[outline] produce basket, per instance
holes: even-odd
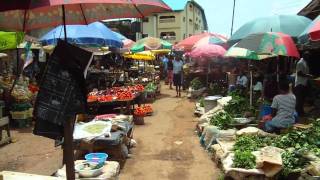
[[[134,124],[137,125],[144,125],[144,116],[136,116],[135,114],[134,119]]]

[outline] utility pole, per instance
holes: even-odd
[[[235,10],[236,0],[234,0],[233,7],[232,21],[231,28],[231,33],[230,38],[232,36],[233,32],[234,20]]]

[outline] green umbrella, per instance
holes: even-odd
[[[245,24],[238,29],[231,37],[228,42],[229,45],[232,45],[251,34],[257,33],[270,32],[270,31],[275,32],[281,32],[289,35],[295,38],[297,38],[307,27],[311,22],[312,21],[308,18],[302,16],[294,15],[275,15],[268,17],[258,18]]]
[[[0,51],[1,51],[9,49],[16,49],[18,45],[22,42],[24,37],[24,33],[20,32],[8,32],[0,31]]]
[[[131,49],[131,52],[139,52],[147,50],[151,50],[166,49],[170,49],[172,48],[172,44],[168,42],[158,38],[151,37],[147,37],[137,41],[138,42],[134,43]]]
[[[300,55],[296,46],[293,40],[289,35],[283,33],[269,32],[265,32],[267,33],[262,33],[252,34],[243,39],[233,46],[234,47],[243,48],[252,51],[258,55],[285,56],[289,57],[300,58]]]
[[[257,52],[243,48],[238,47],[234,46],[233,46],[226,52],[225,57],[237,58],[242,59],[257,60],[261,60],[269,58],[274,57],[273,55],[259,55]]]

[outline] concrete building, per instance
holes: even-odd
[[[207,22],[205,14],[203,8],[197,3],[193,0],[164,0],[165,4],[166,3],[172,8],[173,12],[157,13],[153,15],[146,17],[142,20],[143,22],[142,29],[143,37],[151,36],[160,38],[166,40],[171,43],[174,44],[186,38],[195,34],[203,32],[208,30]]]

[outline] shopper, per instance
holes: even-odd
[[[307,50],[303,55],[303,59],[302,57],[298,62],[296,66],[296,72],[295,85],[294,92],[297,99],[296,110],[299,116],[304,116],[304,102],[307,89],[308,78],[310,78],[313,76],[309,74],[309,68],[308,63],[310,59],[310,54]]]
[[[183,61],[178,57],[176,57],[174,61],[173,59],[173,80],[174,84],[176,87],[176,93],[177,93],[176,97],[181,97],[181,93],[182,79],[183,65]]]
[[[240,74],[237,78],[236,84],[237,88],[242,89],[240,90],[245,90],[247,87],[248,83],[248,79],[244,71],[242,70],[241,70]]]
[[[280,94],[275,96],[273,99],[271,107],[272,109],[272,120],[266,122],[265,125],[265,130],[268,132],[273,132],[278,129],[287,128],[292,126],[295,122],[295,113],[296,99],[295,95],[290,92],[289,83],[286,81],[281,81],[279,84],[279,90]]]
[[[170,89],[172,89],[173,77],[173,56],[169,56],[169,59],[167,63],[167,76]]]

